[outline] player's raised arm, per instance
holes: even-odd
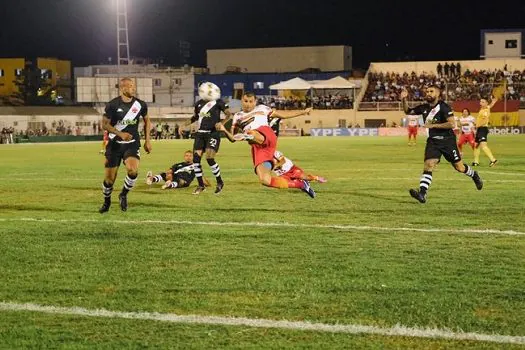
[[[215,126],[215,127],[218,131],[222,131],[225,134],[229,141],[233,143],[236,142],[236,141],[232,133],[227,130],[223,123],[217,123]]]
[[[289,119],[305,115],[309,115],[311,113],[312,109],[313,108],[306,108],[306,109],[299,111],[294,112],[290,112],[276,111],[274,110],[270,117],[271,118]]]
[[[493,96],[490,104],[488,107],[490,109],[492,109],[494,107],[498,100],[497,98]]]

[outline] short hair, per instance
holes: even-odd
[[[434,88],[440,91],[442,90],[441,87],[435,84],[432,84],[427,87],[428,88]]]
[[[193,152],[191,150],[188,150],[184,152],[184,154],[191,153],[189,154],[193,154]]]
[[[467,108],[463,108],[463,112],[464,110],[468,110],[467,111],[470,116],[470,110]]]
[[[252,97],[256,98],[256,94],[254,92],[248,91],[246,92],[244,92],[243,97]]]
[[[132,81],[134,80],[129,77],[125,77],[121,79],[120,80],[119,86],[122,86],[124,82],[128,81],[130,82],[134,82]]]

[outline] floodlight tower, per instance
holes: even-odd
[[[127,0],[116,0],[117,4],[117,49],[118,59],[117,61],[118,71],[120,74],[120,64],[130,65],[130,56],[129,43],[128,28],[127,5]]]

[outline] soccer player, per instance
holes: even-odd
[[[481,108],[478,114],[476,121],[476,126],[477,130],[475,139],[476,143],[476,147],[474,150],[474,162],[471,164],[474,166],[479,166],[479,160],[481,149],[485,153],[490,160],[489,167],[493,167],[498,161],[493,155],[487,143],[489,130],[488,129],[491,108],[496,104],[497,100],[494,96],[491,101],[490,105],[486,99],[480,99],[480,106]]]
[[[221,138],[220,133],[216,128],[216,124],[221,122],[220,116],[222,111],[226,116],[225,123],[230,119],[231,113],[228,105],[220,98],[220,89],[218,92],[217,99],[212,99],[213,97],[201,92],[209,85],[211,89],[217,88],[214,84],[208,83],[203,83],[199,88],[199,96],[202,98],[195,104],[194,115],[191,119],[189,125],[198,121],[199,127],[195,135],[193,151],[193,156],[194,170],[198,183],[197,187],[192,194],[198,195],[206,190],[201,164],[201,158],[204,151],[205,153],[207,162],[216,178],[217,185],[216,186],[215,194],[220,193],[224,187],[224,183],[221,177],[219,164],[215,160],[215,156],[219,150]],[[181,133],[184,128],[180,128]]]
[[[456,170],[473,179],[477,189],[481,190],[483,186],[483,182],[478,173],[462,161],[456,143],[456,138],[452,130],[454,126],[454,116],[450,106],[440,99],[441,91],[439,87],[435,86],[431,86],[426,89],[426,103],[419,105],[414,108],[409,108],[407,101],[408,92],[406,90],[402,91],[401,96],[405,113],[410,114],[423,115],[425,127],[429,129],[429,136],[426,143],[424,161],[424,170],[420,180],[420,190],[410,189],[409,194],[421,203],[426,203],[427,193],[432,181],[432,172],[442,156],[453,165]]]
[[[419,115],[415,115],[411,114],[413,115],[408,115],[406,116],[407,120],[408,136],[408,145],[411,146],[415,146],[416,144],[416,140],[418,131],[419,121]],[[412,139],[413,137],[413,141],[412,143]]]
[[[127,199],[127,194],[134,186],[137,180],[140,160],[140,138],[138,130],[139,120],[142,115],[144,122],[144,130],[145,138],[144,149],[148,155],[151,151],[150,132],[151,124],[148,114],[148,108],[145,102],[135,97],[136,88],[133,80],[129,78],[124,78],[119,82],[120,96],[110,101],[106,106],[103,118],[103,129],[109,132],[109,141],[106,147],[105,158],[105,173],[103,185],[104,203],[98,212],[104,213],[109,210],[111,203],[111,196],[114,184],[121,161],[124,163],[127,173],[122,190],[119,196],[120,207],[122,211],[127,211],[128,206]]]
[[[242,97],[242,110],[234,115],[233,124],[235,128],[244,132],[234,136],[231,132],[227,131],[222,123],[218,123],[216,127],[224,132],[231,142],[242,141],[247,141],[251,146],[253,164],[257,175],[262,184],[269,187],[280,188],[297,188],[302,190],[308,194],[311,198],[315,198],[315,192],[311,187],[308,181],[296,179],[292,180],[282,177],[272,176],[273,160],[276,149],[277,141],[277,136],[270,127],[268,122],[269,118],[276,118],[287,119],[309,114],[312,108],[308,108],[302,111],[284,115],[280,112],[274,111],[270,108],[264,105],[260,105],[256,106],[256,97],[254,93],[250,92],[246,92]]]
[[[188,187],[195,177],[194,167],[193,162],[193,153],[190,149],[184,153],[184,161],[173,165],[168,169],[164,172],[157,175],[153,175],[152,171],[148,171],[146,178],[146,184],[151,185],[154,183],[158,183],[161,181],[165,181],[165,183],[162,187],[162,189],[166,189],[181,188]]]
[[[279,151],[275,151],[273,161],[273,172],[277,175],[288,179],[293,180],[297,179],[304,180],[311,182],[316,181],[320,183],[325,183],[328,181],[323,177],[309,174],[305,174],[304,170],[297,166],[288,158],[284,156],[284,154]]]
[[[469,143],[472,149],[474,150],[476,145],[475,140],[475,118],[469,114],[471,113],[468,108],[463,109],[461,118],[459,120],[461,127],[461,134],[458,143],[458,148],[461,155],[463,155],[462,148],[465,143]]]

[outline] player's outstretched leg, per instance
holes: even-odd
[[[479,175],[477,171],[475,171],[468,165],[460,161],[461,162],[454,163],[454,166],[457,171],[463,173],[467,176],[471,178],[475,184],[477,189],[480,190],[483,188],[483,181]]]
[[[198,182],[198,187],[194,190],[193,194],[195,195],[199,195],[201,193],[206,190],[206,188],[203,179],[203,174],[201,164],[201,156],[198,152],[194,152],[193,159],[194,172]]]

